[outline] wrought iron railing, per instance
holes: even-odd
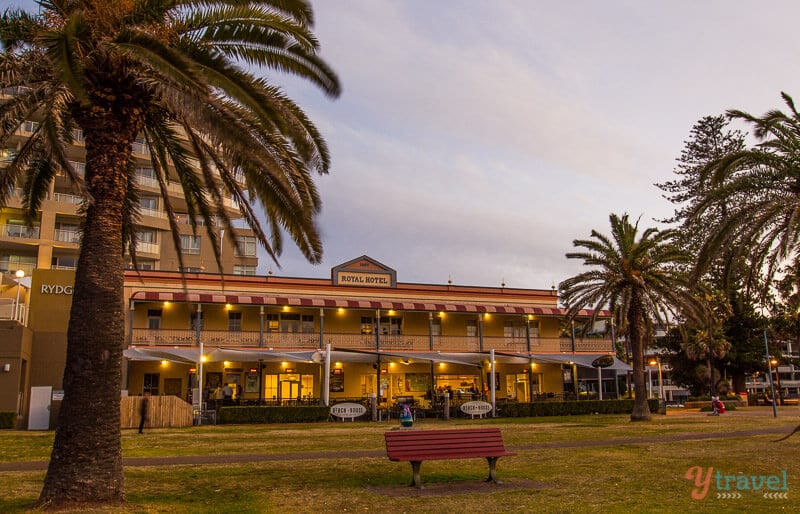
[[[203,343],[212,347],[292,349],[317,349],[321,347],[318,333],[303,333],[209,330],[204,329],[199,333]],[[483,337],[483,346],[479,337],[455,336],[434,336],[432,350],[444,352],[473,352],[492,349],[502,352],[515,353],[528,353],[527,339],[490,336]],[[157,330],[133,328],[131,344],[142,346],[197,346],[197,332],[192,330],[161,329]],[[379,349],[386,351],[431,351],[431,338],[427,335],[404,335],[382,335],[379,339]],[[330,344],[335,348],[374,350],[376,346],[375,335],[355,333],[323,333],[323,344]],[[538,337],[531,339],[530,353],[568,353],[572,351],[572,339]],[[575,352],[607,353],[611,347],[610,339],[575,339]]]

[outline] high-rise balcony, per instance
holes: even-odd
[[[38,225],[30,228],[24,225],[8,224],[2,224],[0,227],[0,232],[4,237],[27,239],[38,239],[40,232]]]

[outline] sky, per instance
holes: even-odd
[[[399,282],[470,285],[546,289],[583,270],[580,261],[565,259],[574,239],[588,239],[592,230],[609,233],[609,213],[627,213],[644,227],[656,226],[675,209],[653,184],[672,179],[676,161],[695,121],[734,108],[760,115],[772,108],[782,108],[781,91],[800,97],[800,64],[796,22],[800,17],[800,3],[793,1],[648,1],[428,0],[318,0],[313,2],[322,55],[342,80],[343,94],[333,101],[308,83],[268,73],[308,114],[328,141],[333,161],[331,172],[317,181],[324,204],[318,220],[324,243],[324,261],[311,266],[287,240],[279,267],[262,255],[258,274],[328,278],[332,267],[365,254],[396,270]],[[9,3],[30,7],[29,0]]]

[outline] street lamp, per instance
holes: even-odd
[[[774,358],[770,360],[771,367],[774,366],[777,386],[778,391],[777,392],[780,405],[784,405],[784,400],[783,393],[781,385],[779,372],[778,369],[778,360]],[[770,371],[771,374],[771,368]]]
[[[15,309],[15,319],[20,322],[20,315],[19,302],[21,286],[21,280],[25,275],[24,270],[20,269],[16,271],[15,275],[17,278],[17,283],[18,285],[16,294]]]
[[[653,358],[649,361],[650,366],[657,366],[658,370],[659,392],[659,405],[661,406],[664,402],[663,378],[662,371],[661,361],[659,356]]]

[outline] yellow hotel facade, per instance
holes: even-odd
[[[610,337],[564,337],[565,311],[559,308],[556,290],[546,290],[401,283],[393,269],[365,255],[332,268],[330,279],[232,275],[143,270],[126,272],[125,292],[127,336],[122,387],[125,395],[173,395],[197,407],[219,406],[219,394],[227,384],[232,392],[228,404],[329,404],[375,397],[380,407],[411,401],[423,408],[432,408],[446,392],[454,403],[494,396],[499,401],[526,401],[577,396],[612,398],[619,394],[617,374],[628,368],[621,361],[606,369],[591,366],[599,356],[614,354]],[[26,316],[1,321],[0,361],[0,410],[17,410],[22,428],[29,414],[32,388],[50,387],[56,410],[65,357],[66,333],[74,271],[37,269],[33,272],[29,289],[21,288]],[[11,296],[14,288],[5,288],[4,295]]]

